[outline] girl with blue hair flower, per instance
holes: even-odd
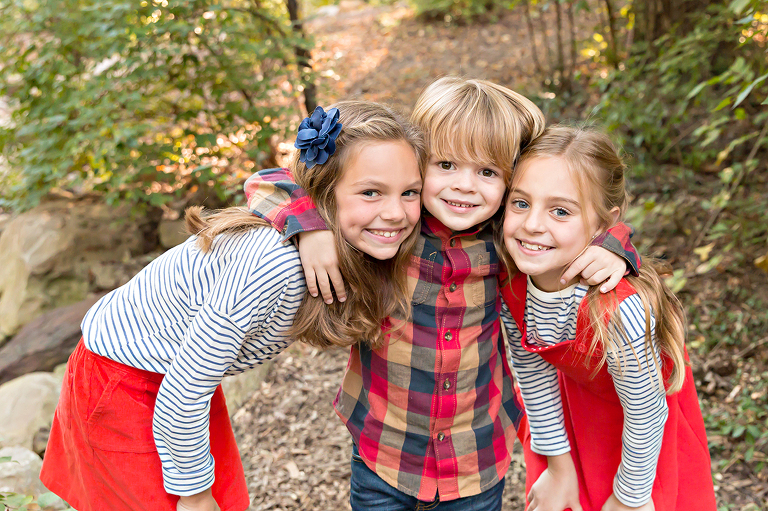
[[[153,261],[129,282],[100,299],[87,313],[82,323],[83,337],[68,363],[41,474],[43,483],[79,511],[215,511],[243,511],[250,505],[245,478],[220,383],[224,376],[240,373],[278,354],[295,338],[320,347],[348,346],[365,337],[375,344],[385,336],[380,323],[407,300],[405,275],[398,271],[408,258],[418,230],[422,173],[427,161],[422,134],[382,105],[359,101],[341,102],[326,113],[320,109],[302,123],[291,171],[334,234],[334,244],[343,261],[342,273],[354,285],[345,304],[329,308],[308,297],[297,250],[250,211],[254,208],[231,208],[203,215],[201,207],[187,209],[188,240]]]

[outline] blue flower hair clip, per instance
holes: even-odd
[[[336,149],[335,141],[341,131],[342,125],[339,121],[339,112],[337,108],[332,108],[326,113],[321,106],[317,106],[312,115],[301,122],[294,146],[300,150],[300,161],[305,163],[307,168],[311,168],[316,164],[324,164]]]

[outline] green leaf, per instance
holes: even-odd
[[[768,72],[756,79],[747,86],[737,97],[732,108],[734,108],[737,106],[746,98],[756,85],[757,85],[768,78]]]
[[[705,81],[700,83],[693,88],[686,97],[688,100],[694,97],[700,93],[708,84],[709,83]]]
[[[55,494],[51,492],[47,492],[40,495],[37,500],[37,504],[42,508],[44,508],[55,504],[61,502],[62,499]]]
[[[751,0],[733,0],[729,6],[729,9],[738,15],[742,13],[751,2]]]

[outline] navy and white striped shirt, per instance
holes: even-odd
[[[613,484],[614,494],[620,502],[631,507],[639,507],[650,500],[668,410],[665,392],[657,366],[645,341],[645,310],[638,294],[633,294],[621,302],[619,309],[625,335],[618,328],[613,327],[618,357],[609,350],[607,358],[607,367],[624,410],[624,427],[622,437],[622,459]],[[513,367],[523,398],[531,432],[531,450],[546,456],[554,456],[570,452],[570,446],[564,426],[563,410],[556,368],[544,360],[539,354],[527,351],[522,345],[520,332],[505,303],[502,309],[502,319],[508,336]],[[557,292],[548,293],[537,289],[529,277],[526,301],[526,330],[529,344],[547,346],[575,338],[578,308],[589,287],[578,284]],[[659,348],[654,339],[653,346],[657,359],[660,360]],[[655,318],[651,314],[651,328],[655,328]]]
[[[164,485],[168,494],[193,495],[210,487],[214,480],[214,463],[208,438],[210,398],[224,376],[240,373],[280,353],[290,342],[286,335],[306,290],[298,252],[292,244],[282,244],[278,231],[264,226],[238,234],[222,234],[215,239],[210,252],[199,250],[194,236],[153,261],[126,284],[101,298],[87,313],[82,323],[85,346],[93,352],[129,366],[165,375],[157,396],[153,421],[153,433],[162,464]]]

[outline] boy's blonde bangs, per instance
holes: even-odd
[[[514,143],[519,137],[519,132],[512,119],[494,119],[490,112],[471,111],[467,112],[456,109],[439,119],[435,119],[427,133],[430,153],[436,158],[492,165],[503,171],[506,183],[511,180],[513,168],[519,152],[519,145]]]
[[[431,155],[439,158],[454,159],[494,165],[505,172],[505,181],[509,183],[521,146],[525,146],[543,130],[544,118],[539,109],[527,98],[509,89],[485,80],[469,80],[457,77],[443,77],[430,84],[419,98],[413,112],[412,119],[427,135]]]

